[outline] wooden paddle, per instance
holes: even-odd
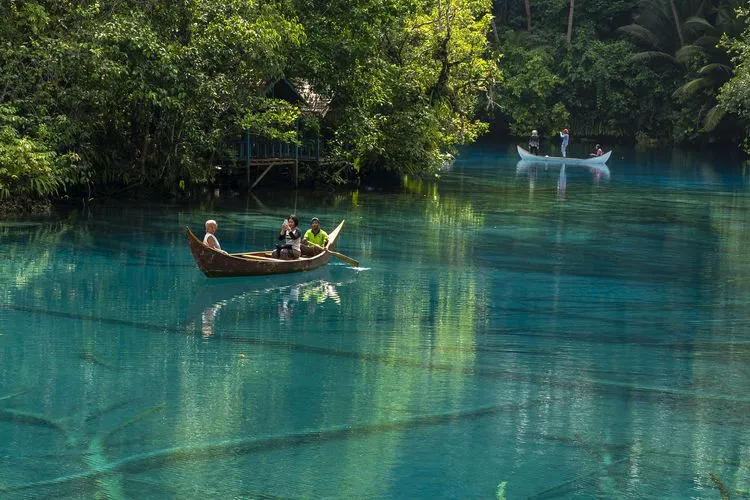
[[[323,247],[308,241],[308,244],[313,247],[323,250],[355,267],[359,267],[359,262],[356,260],[340,253]]]

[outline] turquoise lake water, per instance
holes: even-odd
[[[433,181],[407,180],[402,194],[365,191],[328,194],[259,192],[185,204],[113,202],[51,218],[0,221],[0,498],[721,498],[721,486],[734,498],[750,497],[750,190],[741,169],[728,161],[678,153],[661,155],[614,154],[606,169],[519,163],[512,147],[475,146]],[[206,218],[217,219],[219,241],[229,252],[272,247],[281,219],[293,211],[305,222],[317,215],[327,229],[347,219],[337,250],[362,262],[357,270],[334,258],[327,267],[301,274],[211,280],[198,271],[187,246],[184,225],[201,233]]]

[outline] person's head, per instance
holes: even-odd
[[[538,132],[535,128],[533,131],[532,129],[531,135],[538,135]]]
[[[292,230],[296,228],[299,224],[299,220],[297,216],[295,215],[290,215],[287,219],[289,225]]]
[[[596,144],[595,149],[597,149],[597,150],[601,148],[601,145],[600,144]]]
[[[566,128],[564,128],[563,131],[564,134],[569,134],[569,130]]]
[[[313,217],[311,220],[311,221],[310,225],[313,231],[316,232],[320,229],[320,223],[318,218],[317,217]]]
[[[206,232],[213,233],[215,232],[217,228],[217,224],[215,220],[208,220],[205,222],[205,226]]]

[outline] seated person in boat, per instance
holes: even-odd
[[[529,152],[535,155],[539,155],[539,143],[540,145],[539,136],[537,130],[532,130],[531,136],[528,144]]]
[[[311,221],[311,226],[304,235],[302,250],[304,255],[315,255],[323,251],[319,248],[317,248],[313,245],[317,245],[324,248],[328,242],[328,234],[320,228],[320,223],[318,217],[313,217]]]
[[[299,220],[296,215],[290,215],[284,222],[281,227],[278,239],[284,242],[277,245],[276,249],[273,253],[274,258],[287,260],[296,259],[301,256],[301,244],[302,236],[300,231],[297,226]]]
[[[594,153],[590,153],[590,156],[594,157],[598,157],[603,155],[604,153],[602,149],[600,144],[596,144]]]
[[[205,227],[206,233],[203,240],[203,244],[211,248],[221,251],[223,253],[227,253],[221,249],[219,242],[215,235],[217,228],[217,222],[214,220],[207,220],[205,223]]]

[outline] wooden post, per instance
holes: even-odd
[[[299,158],[299,148],[297,144],[295,147],[295,188],[299,187],[298,186],[298,180]],[[298,119],[295,123],[296,132],[296,136],[299,140],[299,121]]]
[[[246,162],[246,176],[247,186],[250,187],[250,174],[251,152],[251,147],[252,147],[250,134],[250,130],[248,128],[246,134],[246,153],[247,157]]]

